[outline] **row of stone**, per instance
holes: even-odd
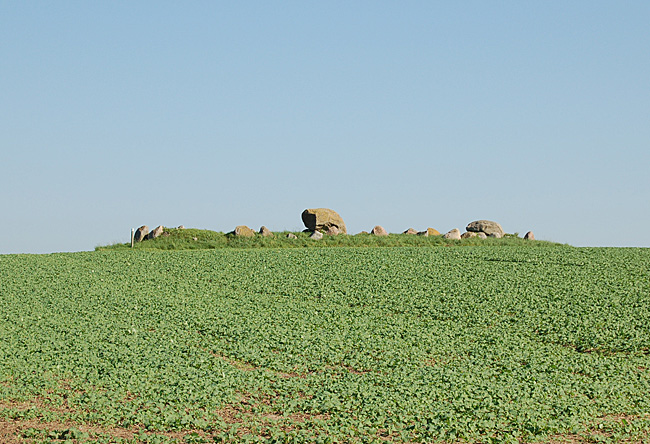
[[[141,242],[139,241],[154,239],[158,237],[165,237],[171,234],[168,232],[164,231],[164,226],[160,225],[150,231],[149,230],[148,226],[144,225],[133,231],[133,240],[136,242]],[[176,228],[181,229],[186,229],[182,224]]]
[[[336,211],[327,208],[305,209],[302,214],[302,220],[308,231],[312,232],[311,238],[322,238],[322,234],[329,235],[336,235],[342,233],[347,233],[345,225],[341,217]],[[466,232],[461,234],[460,230],[456,228],[446,233],[444,237],[448,239],[454,239],[458,240],[467,238],[476,237],[484,239],[488,237],[501,238],[506,234],[499,223],[493,221],[483,220],[477,220],[467,225]],[[441,235],[438,231],[432,228],[422,231],[418,231],[410,227],[404,234],[409,234],[426,236],[433,235]],[[370,233],[364,232],[361,233],[382,236],[389,235],[382,226],[376,226]],[[534,240],[534,236],[531,230],[523,238],[529,240]]]
[[[488,237],[501,238],[506,234],[499,223],[492,221],[482,220],[478,220],[467,225],[465,233],[461,234],[460,230],[456,228],[447,232],[444,236],[444,238],[457,240],[475,237],[485,239]],[[534,240],[535,238],[533,232],[529,230],[523,238],[527,240]]]
[[[460,230],[455,228],[444,234],[444,238],[452,240],[458,240],[476,237],[483,239],[490,237],[499,238],[503,236],[498,231],[487,234],[483,231],[479,231],[476,227],[470,224],[467,231],[461,234]],[[134,232],[134,241],[139,242],[143,240],[154,239],[161,236],[169,236],[169,232],[164,231],[164,227],[160,225],[149,232],[147,225],[143,225]],[[264,237],[274,237],[274,235],[266,226],[262,226],[258,232],[244,225],[239,225],[230,233],[236,236],[252,237],[258,234]],[[441,235],[439,231],[432,228],[422,231],[418,231],[412,228],[403,231],[403,234],[425,236],[423,237]],[[318,231],[311,232],[310,238],[318,240],[322,239],[324,235],[334,236],[341,233],[336,227],[329,227],[325,233]],[[377,225],[369,232],[363,231],[359,234],[368,234],[378,236],[386,236],[389,234],[382,226]],[[532,231],[528,231],[523,239],[531,240],[535,239]],[[298,238],[295,234],[289,233],[286,238]],[[181,225],[177,229],[184,229],[185,227]]]
[[[458,240],[476,237],[483,239],[490,237],[500,238],[503,237],[503,231],[498,223],[485,224],[487,221],[476,221],[467,226],[467,231],[461,234],[460,230],[455,228],[444,234],[444,238],[452,240]],[[154,239],[160,236],[169,236],[169,233],[164,231],[164,227],[161,225],[150,231],[145,224],[134,231],[134,241],[139,242],[143,240]],[[266,226],[262,226],[258,232],[244,225],[239,225],[230,233],[236,236],[252,237],[258,234],[264,237],[274,237],[274,235]],[[439,231],[433,228],[429,228],[423,231],[418,231],[413,228],[409,228],[403,232],[403,234],[424,236],[424,237],[441,235]],[[330,226],[325,233],[318,231],[311,232],[310,238],[320,240],[325,235],[333,236],[341,234],[338,228],[334,226]],[[369,232],[363,231],[359,234],[368,234],[378,236],[386,236],[389,234],[382,226],[377,225]],[[535,239],[533,232],[529,230],[523,238],[531,241]],[[287,238],[298,238],[294,233],[288,233]],[[182,224],[178,229],[183,229],[185,228]]]
[[[149,230],[148,226],[144,225],[136,229],[133,233],[133,241],[138,242],[145,240],[154,239],[165,234],[163,225],[157,227],[150,231]],[[170,235],[167,232],[166,235]]]
[[[230,234],[234,234],[235,236],[252,237],[258,234],[252,229],[244,225],[240,225],[235,228]],[[266,237],[274,237],[274,235],[266,226],[262,226],[259,231],[259,235]]]
[[[503,230],[499,231],[500,225],[495,223],[497,227],[491,229],[485,223],[486,221],[476,221],[467,226],[467,231],[461,234],[460,230],[455,228],[444,234],[444,239],[458,240],[476,237],[480,239],[485,239],[489,237],[500,238],[504,235]],[[327,232],[315,231],[311,232],[310,238],[317,240],[322,239],[325,235],[332,236],[341,234],[339,230],[335,227],[328,227]],[[425,236],[439,236],[440,232],[433,228],[428,228],[422,232],[411,228],[403,232],[403,234]],[[235,228],[231,234],[248,237],[255,236],[257,233],[252,229],[243,225]],[[389,233],[381,226],[377,225],[369,232],[363,231],[358,234],[368,234],[378,236],[388,236]],[[259,234],[263,236],[275,236],[267,227],[263,226],[259,229]],[[535,240],[534,235],[532,231],[528,231],[524,237],[527,240]],[[285,237],[290,238],[297,238],[296,234],[290,233]],[[304,231],[310,232],[308,229]]]
[[[322,239],[323,235],[333,236],[347,233],[345,225],[339,214],[330,208],[305,209],[301,216],[307,232],[311,232],[311,239]],[[504,231],[499,223],[486,220],[479,220],[467,224],[466,232],[461,234],[460,230],[456,228],[444,234],[445,239],[457,240],[475,237],[483,239],[489,237],[500,238],[504,236]],[[147,226],[142,226],[135,231],[133,239],[137,242],[147,239],[154,239],[159,236],[169,235],[161,225],[150,232]],[[239,225],[230,233],[236,236],[251,237],[259,233],[244,225]],[[409,227],[403,234],[426,236],[439,236],[440,232],[430,227],[421,232]],[[369,234],[379,236],[387,236],[388,232],[381,226],[377,225],[369,233],[364,231],[360,234]],[[275,236],[267,227],[262,226],[259,231],[260,235],[266,237]],[[534,240],[534,235],[530,231],[525,235],[524,239]],[[288,234],[287,237],[296,237],[295,234]],[[181,224],[180,229],[184,228]]]

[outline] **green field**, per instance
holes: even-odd
[[[477,246],[408,247],[273,248],[172,251],[118,248],[95,252],[42,255],[0,255],[0,443],[17,443],[400,442],[640,442],[650,440],[650,249],[500,246],[493,242]]]

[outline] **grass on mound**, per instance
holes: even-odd
[[[285,231],[279,232],[273,232],[273,237],[265,237],[257,234],[253,237],[236,236],[233,234],[200,229],[187,229],[165,228],[164,231],[170,234],[151,240],[146,240],[135,244],[134,249],[153,250],[194,250],[228,248],[300,248],[323,247],[423,247],[446,246],[557,246],[562,244],[545,241],[533,241],[525,240],[517,234],[506,234],[502,239],[490,238],[486,239],[474,238],[455,240],[445,239],[442,235],[436,236],[423,236],[403,234],[390,234],[386,236],[378,236],[367,234],[325,236],[320,240],[310,239],[310,233]],[[130,249],[130,243],[118,243],[116,244],[96,247],[96,251]],[[294,239],[287,238],[288,233],[294,233],[298,237]]]

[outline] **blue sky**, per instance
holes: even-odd
[[[433,227],[444,233],[478,219],[496,220],[510,233],[533,230],[537,238],[582,246],[650,246],[647,222],[650,218],[650,3],[646,1],[452,2],[146,2],[0,2],[0,253],[37,253],[90,250],[99,245],[128,240],[131,227],[165,225],[228,231],[241,224],[275,230],[302,230],[300,215],[304,208],[327,207],[338,210],[352,234],[381,224],[390,232]]]

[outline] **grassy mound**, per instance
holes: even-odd
[[[146,240],[135,244],[135,249],[154,250],[192,250],[226,248],[296,248],[327,247],[406,247],[463,246],[557,246],[562,244],[545,241],[529,241],[519,237],[518,234],[508,234],[503,238],[499,239],[493,238],[484,239],[474,238],[464,239],[459,241],[446,239],[442,236],[423,236],[400,234],[390,234],[386,236],[376,236],[369,234],[326,236],[321,240],[314,240],[309,237],[309,233],[299,232],[292,232],[298,237],[294,239],[286,238],[290,231],[274,232],[272,237],[265,237],[258,234],[253,237],[246,237],[236,236],[231,233],[216,232],[210,230],[165,228],[165,232],[170,234],[151,240]],[[130,249],[130,243],[120,243],[111,245],[95,247],[97,251],[110,250]]]

